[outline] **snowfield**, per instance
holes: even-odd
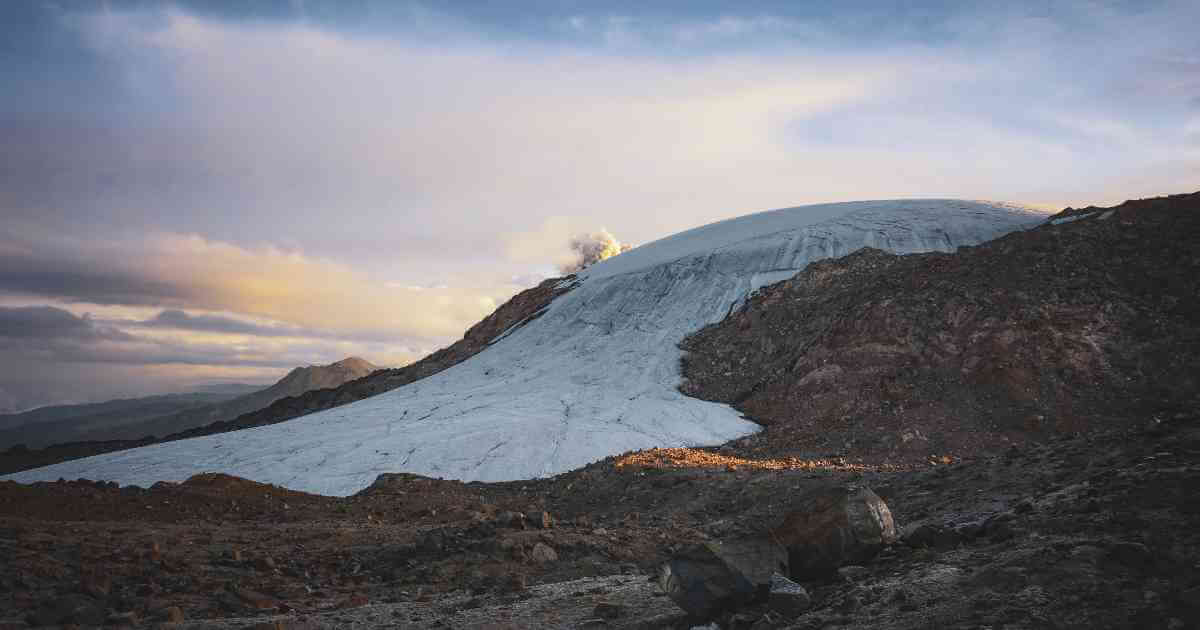
[[[664,238],[581,271],[577,288],[556,299],[540,318],[503,336],[477,356],[431,377],[370,398],[274,425],[150,446],[71,461],[6,477],[21,482],[85,477],[146,486],[160,480],[181,480],[199,472],[216,471],[320,494],[347,496],[367,486],[382,472],[402,472],[464,480],[500,481],[554,475],[624,451],[654,447],[715,445],[759,430],[730,407],[686,397],[675,391],[680,379],[678,342],[690,332],[721,319],[757,288],[792,276],[813,260],[843,256],[867,245],[898,253],[950,251],[1042,223],[1045,212],[1011,204],[950,200],[900,200],[817,205],[769,211],[708,225]]]

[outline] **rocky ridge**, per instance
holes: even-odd
[[[1129,419],[1194,407],[1200,397],[1200,193],[1128,202],[1112,208],[1067,209],[1041,226],[953,252],[896,256],[872,248],[813,264],[795,277],[761,289],[727,319],[689,336],[683,343],[683,393],[733,405],[767,429],[759,441],[760,455],[839,456],[902,463],[1004,449],[1009,444],[1119,425]]]

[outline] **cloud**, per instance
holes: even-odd
[[[0,291],[99,304],[167,306],[169,311],[189,309],[230,312],[271,319],[281,323],[273,328],[209,316],[196,317],[167,311],[145,325],[275,336],[302,332],[383,338],[454,339],[516,291],[511,285],[475,288],[433,287],[418,292],[395,290],[346,265],[267,245],[248,249],[194,235],[171,234],[105,239],[44,235],[36,236],[39,246],[34,256],[0,255]],[[9,249],[19,248],[21,238],[10,234],[8,238],[19,242]]]
[[[11,339],[52,340],[64,340],[87,343],[106,341],[134,341],[134,337],[117,329],[98,325],[89,318],[77,316],[65,310],[48,306],[33,306],[29,307],[0,307],[0,337]]]
[[[221,333],[271,337],[282,336],[313,336],[317,332],[289,326],[267,326],[244,321],[230,317],[214,315],[193,315],[178,309],[166,309],[150,319],[132,323],[138,326]]]
[[[418,33],[353,35],[310,23],[231,23],[171,10],[150,21],[135,13],[112,13],[79,22],[104,57],[149,84],[171,109],[134,134],[111,128],[70,131],[87,143],[57,135],[30,139],[34,147],[77,145],[80,151],[48,155],[57,186],[46,186],[46,173],[21,173],[34,163],[22,160],[5,189],[70,190],[93,197],[97,182],[112,182],[103,201],[128,220],[160,221],[163,201],[211,222],[239,221],[242,234],[285,232],[319,255],[354,250],[373,257],[405,255],[469,265],[482,256],[503,257],[505,244],[493,235],[562,215],[616,228],[637,242],[747,211],[829,200],[941,194],[1011,199],[1058,189],[1092,189],[1094,199],[1126,195],[1109,187],[1110,175],[1137,169],[1145,187],[1165,192],[1188,183],[1161,174],[1155,162],[1195,159],[1167,121],[1182,120],[1198,92],[1186,69],[1197,51],[1180,28],[1186,5],[1131,14],[1069,5],[1047,18],[1029,7],[931,13],[925,30],[915,30],[920,16],[850,15],[880,32],[868,41],[843,25],[754,12],[706,17],[583,15],[577,29],[618,29],[639,34],[633,43],[613,41],[594,47],[530,41],[498,42],[464,27],[432,44]],[[733,48],[657,48],[638,41],[710,41],[735,41]]]
[[[284,367],[293,364],[282,356],[268,356],[256,353],[246,346],[238,347],[217,343],[189,343],[185,341],[137,336],[111,326],[100,324],[87,315],[79,316],[65,309],[52,306],[26,306],[22,307],[0,307],[0,345],[8,361],[18,365],[21,358],[82,363],[113,363],[148,365],[175,363],[203,365],[221,364]]]

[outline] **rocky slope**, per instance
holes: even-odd
[[[795,277],[762,289],[727,319],[686,338],[683,392],[703,399],[731,403],[768,429],[758,442],[762,453],[841,455],[899,462],[961,456],[1047,436],[1115,426],[1130,418],[1194,408],[1200,395],[1200,193],[1128,202],[1116,207],[1064,211],[1042,226],[954,252],[897,256],[873,249],[813,264]]]
[[[241,629],[268,622],[284,628],[666,628],[779,629],[852,628],[1192,628],[1200,624],[1200,466],[1200,415],[1194,410],[1159,419],[1130,417],[1122,429],[1013,449],[1002,455],[902,471],[842,463],[750,460],[746,446],[645,451],[611,459],[550,479],[494,484],[443,481],[408,475],[387,475],[353,498],[318,497],[221,475],[207,475],[147,489],[88,482],[0,484],[0,627],[145,624],[175,619],[184,627]],[[704,620],[687,618],[657,587],[658,567],[673,551],[699,542],[735,540],[773,526],[808,489],[848,483],[870,485],[887,502],[904,536],[871,561],[841,569],[834,578],[804,582],[812,604],[786,614],[757,603]]]

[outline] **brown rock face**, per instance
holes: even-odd
[[[896,528],[890,511],[884,502],[869,488],[850,488],[831,486],[807,493],[795,501],[780,525],[771,531],[773,536],[787,550],[791,577],[800,580],[818,579],[830,576],[842,565],[868,561],[886,545],[895,542],[897,538]]]
[[[1011,443],[1045,439],[1055,434],[1117,427],[1132,417],[1173,413],[1192,408],[1200,397],[1200,193],[1128,202],[1113,208],[1063,212],[1054,222],[955,252],[898,256],[871,249],[813,264],[791,279],[763,288],[726,319],[682,341],[684,394],[734,405],[768,429],[758,442],[762,455],[847,456],[905,464],[1002,451]]]

